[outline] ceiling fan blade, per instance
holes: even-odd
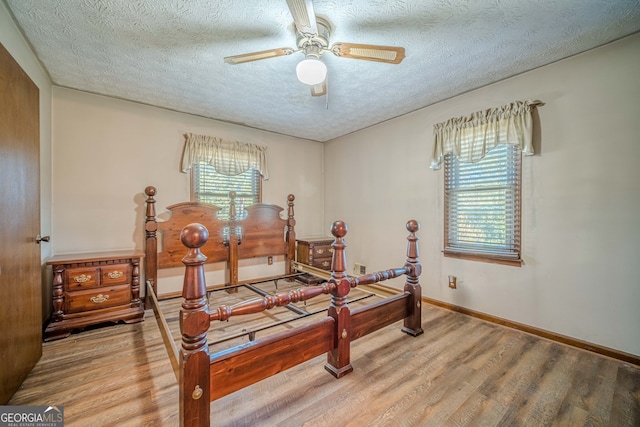
[[[287,0],[287,4],[293,17],[296,28],[300,33],[306,36],[314,36],[318,34],[315,12],[314,11],[312,0]]]
[[[335,43],[331,48],[331,50],[336,56],[350,58],[395,64],[400,63],[405,57],[405,49],[402,47],[386,46],[350,43]]]
[[[265,59],[282,56],[289,55],[295,52],[290,48],[278,48],[274,49],[250,53],[226,57],[224,59],[225,62],[234,65],[242,63]]]
[[[314,96],[322,96],[327,94],[327,80],[326,78],[323,82],[315,85],[311,86],[311,95]]]

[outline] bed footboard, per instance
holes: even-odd
[[[212,401],[290,368],[327,352],[331,349],[333,340],[334,320],[328,316],[321,321],[258,340],[241,347],[232,352],[222,352],[211,357],[210,400]]]
[[[346,259],[344,237],[347,231],[346,225],[340,221],[334,223],[331,231],[334,236],[331,279],[325,284],[257,298],[228,307],[224,306],[210,311],[207,304],[205,279],[203,266],[207,259],[200,250],[209,237],[207,228],[199,224],[189,224],[181,231],[181,242],[189,249],[182,261],[186,266],[183,290],[183,302],[180,314],[180,327],[182,335],[182,347],[180,351],[180,423],[184,426],[210,426],[210,402],[322,354],[328,354],[325,369],[338,379],[353,370],[350,360],[350,343],[383,327],[404,319],[403,331],[413,336],[421,335],[421,292],[418,278],[421,272],[418,256],[417,236],[418,224],[412,220],[407,223],[408,237],[407,261],[404,266],[354,278],[345,275]],[[276,334],[211,355],[207,343],[207,331],[212,321],[225,320],[232,316],[257,312],[293,302],[306,300],[327,292],[331,294],[328,316],[316,322]],[[377,283],[401,275],[406,275],[404,293],[351,312],[347,299],[350,289],[362,285]]]

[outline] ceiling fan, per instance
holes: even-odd
[[[320,59],[320,55],[330,52],[339,57],[358,59],[394,64],[400,63],[405,58],[405,49],[400,47],[336,42],[329,49],[330,25],[326,20],[316,17],[313,6],[312,0],[287,0],[287,4],[293,17],[296,31],[296,41],[297,49],[286,47],[225,57],[225,62],[234,65],[259,60],[288,55],[299,52],[304,54],[305,58],[296,66],[296,74],[301,82],[311,86],[311,95],[320,96],[327,94],[327,67]]]

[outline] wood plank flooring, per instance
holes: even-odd
[[[437,307],[424,304],[423,309],[424,335],[414,338],[400,332],[400,322],[354,342],[350,359],[355,371],[338,381],[324,370],[325,357],[320,357],[211,403],[212,425],[219,426],[601,426],[640,426],[640,367],[617,361]],[[121,324],[87,330],[62,340],[44,343],[43,357],[9,403],[13,405],[64,405],[66,426],[178,426],[178,387],[152,312],[148,309],[145,322],[131,325]]]

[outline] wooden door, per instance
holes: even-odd
[[[35,239],[40,228],[39,167],[39,89],[0,43],[0,404],[6,404],[42,355],[42,304],[40,248]]]

